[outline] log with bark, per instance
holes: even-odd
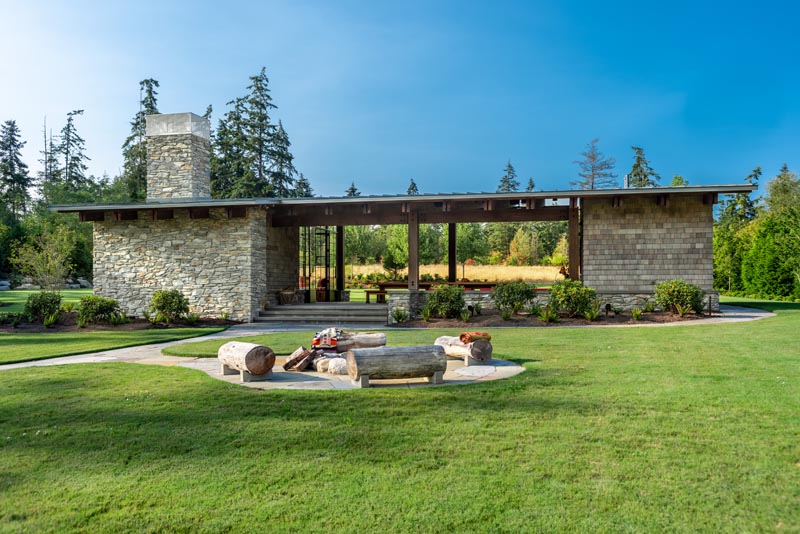
[[[300,346],[291,354],[287,357],[283,367],[286,372],[293,367],[298,363],[311,352],[304,347]]]
[[[237,342],[227,342],[218,349],[218,359],[221,363],[222,373],[226,375],[240,373],[243,381],[248,381],[254,377],[267,377],[271,372],[275,362],[275,353],[268,347],[251,343]]]
[[[493,348],[490,341],[483,339],[478,339],[469,343],[463,343],[460,337],[450,336],[441,336],[435,340],[434,344],[443,347],[447,356],[464,360],[465,365],[484,365],[491,361],[492,358]]]
[[[348,373],[353,382],[362,387],[369,387],[369,379],[396,379],[426,377],[429,382],[436,384],[441,383],[447,366],[445,351],[441,346],[434,346],[383,347],[356,349],[349,350],[346,357]]]
[[[355,348],[368,348],[386,346],[386,333],[344,332],[338,336],[337,341],[336,352],[343,353]]]

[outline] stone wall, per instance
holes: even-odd
[[[266,303],[273,305],[278,304],[277,292],[286,289],[297,289],[299,278],[299,228],[276,228],[265,225],[265,232],[262,243],[267,243],[264,251],[266,278]]]
[[[630,293],[635,294],[652,294],[656,282],[681,278],[709,292],[713,290],[712,205],[702,203],[702,195],[670,196],[668,206],[658,206],[655,198],[625,198],[622,207],[613,207],[611,198],[587,198],[582,200],[583,234],[583,256],[582,275],[584,284],[602,294]]]
[[[151,136],[147,138],[147,200],[174,198],[210,198],[209,162],[210,146],[209,140],[193,134]]]
[[[206,316],[220,316],[226,313],[233,319],[248,321],[256,314],[267,293],[266,270],[267,252],[263,245],[266,234],[266,213],[259,209],[248,209],[246,218],[227,218],[224,209],[211,209],[208,219],[190,219],[187,209],[175,209],[173,219],[153,221],[150,209],[138,211],[138,220],[114,221],[113,212],[105,212],[105,221],[94,223],[94,282],[96,294],[117,299],[129,315],[141,316],[154,292],[160,289],[179,289],[188,298],[193,312]]]

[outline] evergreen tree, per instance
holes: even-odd
[[[241,194],[245,198],[258,196],[263,189],[253,185],[252,171],[246,151],[246,136],[243,123],[244,105],[242,98],[228,103],[234,105],[220,120],[214,135],[214,148],[210,162],[211,174],[211,192],[213,198],[234,198]]]
[[[573,186],[587,190],[618,187],[616,179],[617,175],[613,171],[616,162],[614,158],[607,158],[598,150],[597,144],[600,140],[596,138],[586,145],[586,149],[581,154],[584,159],[574,162],[581,168],[577,175],[582,179],[570,182]]]
[[[302,198],[305,197],[314,197],[313,190],[308,179],[307,180],[301,172],[295,186],[294,196]]]
[[[351,182],[351,186],[345,191],[345,196],[348,197],[357,197],[362,196],[360,192],[356,187],[354,182]]]
[[[535,187],[535,183],[532,177],[529,177],[529,178],[525,191],[528,192],[533,192]]]
[[[270,190],[274,196],[285,198],[293,196],[295,181],[294,177],[297,173],[293,163],[294,158],[289,149],[291,145],[289,138],[280,120],[278,126],[274,131],[272,137],[269,151],[271,159],[269,175],[270,181]]]
[[[67,121],[61,132],[58,145],[54,149],[54,154],[60,159],[63,166],[55,171],[53,181],[55,191],[51,191],[48,200],[53,201],[59,201],[68,197],[72,193],[84,190],[94,182],[84,173],[88,168],[85,162],[90,159],[85,153],[85,140],[78,134],[75,124],[75,117],[83,114],[83,110],[75,110],[67,114]]]
[[[38,174],[38,187],[42,198],[45,202],[49,202],[48,191],[51,191],[55,186],[55,178],[59,171],[60,165],[56,154],[54,138],[52,132],[47,133],[46,120],[43,130],[44,143],[41,153],[42,157],[39,161],[42,167]]]
[[[628,175],[628,186],[634,188],[654,187],[658,185],[660,177],[651,167],[645,156],[643,148],[637,147],[631,147],[635,152],[633,165],[631,170]]]
[[[28,166],[22,161],[21,152],[26,143],[20,139],[20,131],[14,120],[7,120],[0,127],[0,198],[9,209],[15,220],[19,220],[28,210],[28,204],[30,200],[28,189],[31,184],[31,179],[28,173]]]
[[[689,184],[688,180],[682,176],[678,174],[675,174],[672,179],[670,186],[673,187],[688,186]]]
[[[406,193],[408,195],[418,195],[419,191],[417,185],[413,179],[411,179]]]
[[[777,213],[784,211],[790,208],[800,206],[800,180],[795,172],[790,171],[786,163],[784,163],[776,177],[768,183],[768,195],[766,198],[767,205],[770,211]]]
[[[242,116],[247,149],[253,166],[253,173],[256,183],[262,184],[267,196],[274,196],[277,192],[275,188],[270,186],[270,178],[267,173],[271,167],[272,143],[274,139],[275,127],[271,122],[270,111],[277,108],[272,102],[269,87],[269,82],[264,66],[258,75],[250,77],[251,83],[247,88],[250,92],[242,101],[244,112]]]
[[[145,137],[146,123],[146,116],[159,113],[157,106],[157,89],[159,85],[158,81],[152,78],[140,81],[140,96],[139,109],[131,122],[131,133],[126,139],[122,146],[124,162],[122,179],[127,188],[129,199],[133,201],[144,201],[146,197],[147,179],[147,157]]]
[[[538,235],[524,226],[520,226],[517,230],[509,246],[509,254],[511,263],[518,265],[535,265],[539,262],[538,249],[539,251],[538,240]]]
[[[496,192],[503,193],[519,191],[519,183],[516,172],[510,160],[509,160],[505,169],[505,174],[501,178]]]

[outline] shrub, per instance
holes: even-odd
[[[643,310],[640,308],[634,308],[631,310],[631,314],[634,321],[638,321],[642,318]]]
[[[513,315],[513,310],[509,308],[502,308],[500,311],[501,318],[506,321],[511,320],[511,319]]]
[[[657,304],[663,309],[675,313],[687,313],[691,308],[697,313],[702,313],[705,294],[703,290],[697,286],[680,279],[676,279],[657,283],[655,289],[655,299]]]
[[[397,323],[403,323],[408,319],[409,315],[406,311],[401,308],[396,308],[392,313],[392,319]]]
[[[432,315],[447,318],[456,318],[460,316],[461,310],[465,307],[464,292],[463,287],[459,286],[442,285],[426,293],[426,301],[425,306],[430,310]]]
[[[54,326],[58,321],[60,317],[60,308],[59,310],[49,315],[45,316],[43,320],[43,324],[46,328],[50,328]]]
[[[594,305],[584,312],[584,318],[590,321],[596,321],[600,315],[601,311],[601,306],[599,302],[595,302]]]
[[[555,307],[553,307],[549,302],[542,310],[538,318],[543,322],[547,323],[554,322],[559,322],[560,320],[558,313]]]
[[[467,309],[461,311],[460,316],[463,322],[468,322],[471,316],[471,312]]]
[[[187,325],[192,326],[196,325],[200,320],[200,316],[198,314],[194,313],[189,313],[188,315],[187,313],[185,320],[187,324]]]
[[[643,311],[647,313],[653,313],[655,310],[655,304],[652,300],[648,300],[644,303],[643,307]]]
[[[567,279],[558,281],[554,283],[550,290],[550,306],[554,308],[556,313],[564,311],[571,317],[583,315],[595,305],[596,294],[594,290],[590,288],[584,287],[580,281]]]
[[[178,290],[174,289],[172,290],[159,290],[154,293],[149,304],[150,310],[155,313],[155,322],[161,322],[174,323],[175,321],[184,317],[189,311],[188,302],[185,296]]]
[[[474,311],[476,315],[481,315],[482,310],[482,306],[480,302],[475,302],[473,306],[473,311]]]
[[[541,313],[542,307],[540,303],[535,300],[530,302],[526,308],[526,313],[530,316],[536,317]]]
[[[431,318],[431,309],[426,306],[424,306],[421,310],[420,312],[421,316],[425,322],[429,322]]]
[[[73,302],[66,302],[68,303],[63,303],[61,306],[61,311],[65,312],[66,313],[71,313],[75,308],[75,303]]]
[[[115,315],[121,315],[121,311],[120,306],[117,300],[95,295],[91,295],[80,298],[78,316],[79,323],[84,325],[102,321],[110,322]]]
[[[60,312],[61,300],[61,294],[50,291],[43,291],[39,293],[31,294],[28,298],[24,309],[24,313],[31,322],[36,320],[44,322],[45,318],[49,317]]]
[[[500,283],[496,285],[492,297],[498,309],[502,309],[507,308],[516,313],[525,308],[528,303],[535,298],[536,294],[535,290],[535,286],[522,281],[515,281],[517,282]]]

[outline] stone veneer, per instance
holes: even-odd
[[[231,319],[249,321],[257,314],[263,302],[269,300],[267,277],[277,263],[289,262],[291,254],[271,254],[271,271],[267,264],[268,251],[264,244],[269,239],[288,232],[271,230],[268,237],[266,212],[254,208],[248,209],[244,218],[227,218],[225,209],[211,209],[209,218],[189,219],[188,209],[174,209],[174,219],[153,221],[150,210],[139,210],[137,220],[115,221],[112,212],[106,212],[104,221],[94,223],[94,289],[96,294],[117,299],[129,315],[142,316],[153,293],[160,289],[178,289],[187,297],[193,312],[205,316],[220,316],[227,313]],[[280,279],[269,283],[270,290],[284,282]]]
[[[611,198],[585,198],[582,202],[583,237],[582,242],[582,275],[584,285],[595,289],[599,295],[616,295],[619,302],[625,301],[621,295],[652,295],[656,282],[679,278],[699,286],[708,293],[713,293],[713,249],[712,245],[713,225],[712,204],[703,204],[702,195],[669,196],[669,206],[657,205],[655,197],[625,198],[622,207],[613,207]]]
[[[147,116],[147,200],[179,198],[210,198],[210,157],[209,120],[190,113]]]

